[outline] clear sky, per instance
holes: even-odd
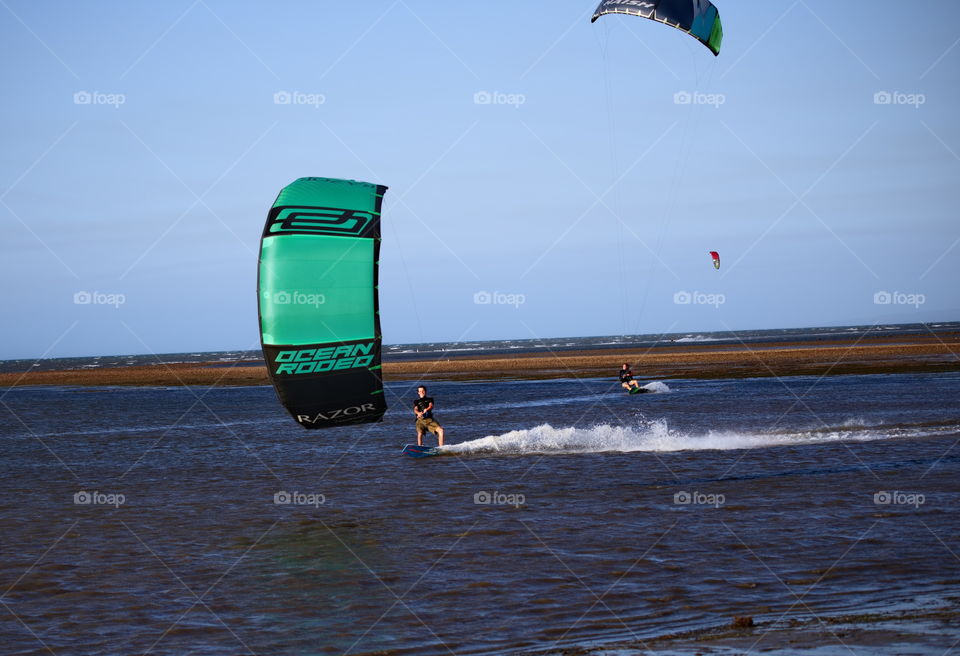
[[[0,0],[3,99],[0,118],[0,260],[5,296],[0,359],[258,348],[256,281],[258,242],[267,211],[281,187],[302,176],[350,178],[386,184],[380,290],[384,340],[393,343],[958,320],[960,316],[959,214],[960,2],[717,1],[726,33],[720,57],[677,30],[635,17],[607,16],[589,23],[597,0],[399,0],[280,2],[177,0],[157,3]],[[715,272],[707,253],[720,251],[724,267]]]

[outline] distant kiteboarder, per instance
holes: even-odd
[[[640,393],[642,389],[637,381],[633,377],[632,371],[628,363],[623,363],[623,364],[619,373],[619,379],[622,387],[632,394]]]
[[[426,396],[426,386],[419,386],[417,390],[419,398],[416,399],[413,404],[413,410],[417,418],[416,422],[417,438],[417,445],[422,446],[424,432],[428,431],[438,436],[438,446],[444,446],[444,430],[433,417],[434,401],[432,397]]]

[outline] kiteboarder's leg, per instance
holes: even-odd
[[[422,447],[422,442],[424,431],[423,420],[418,418],[416,422],[417,440],[417,445]]]
[[[424,419],[418,420],[418,430],[422,434],[424,430],[428,431],[432,434],[437,435],[438,439],[438,446],[444,446],[444,430],[435,419],[431,418],[429,419]]]

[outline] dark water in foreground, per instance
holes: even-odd
[[[316,433],[305,432],[285,416],[270,388],[27,388],[0,391],[0,637],[3,654],[277,654],[441,654],[542,652],[728,624],[733,615],[752,615],[757,620],[934,607],[960,590],[960,373],[667,382],[660,393],[626,397],[606,380],[430,384],[457,455],[415,461],[397,454],[413,433],[406,407],[416,384],[391,384],[392,407],[382,425]],[[837,641],[817,653],[850,653]]]

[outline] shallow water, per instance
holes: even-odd
[[[31,388],[0,391],[0,551],[0,632],[6,653],[86,653],[325,654],[389,651],[397,654],[508,653],[649,637],[728,622],[733,615],[776,618],[920,607],[956,593],[959,582],[960,502],[960,374],[663,381],[658,393],[628,396],[607,379],[429,384],[451,444],[448,455],[416,461],[398,453],[413,436],[411,405],[416,382],[387,385],[391,408],[383,424],[319,432],[305,432],[283,413],[269,388]]]
[[[852,343],[882,337],[893,340],[909,336],[928,338],[932,336],[948,340],[960,329],[960,322],[944,322],[932,324],[907,324],[844,326],[693,333],[679,333],[484,341],[474,342],[447,342],[404,344],[383,344],[384,362],[443,359],[449,357],[487,355],[514,355],[524,353],[561,353],[588,349],[619,351],[640,349],[675,344],[708,343],[719,348],[749,344],[763,344],[766,349],[776,344],[803,343],[814,345],[823,341],[846,340]],[[258,350],[46,358],[42,359],[0,360],[0,373],[15,373],[73,369],[97,369],[121,366],[146,366],[164,363],[215,363],[207,366],[230,367],[239,362],[263,364],[262,350]]]

